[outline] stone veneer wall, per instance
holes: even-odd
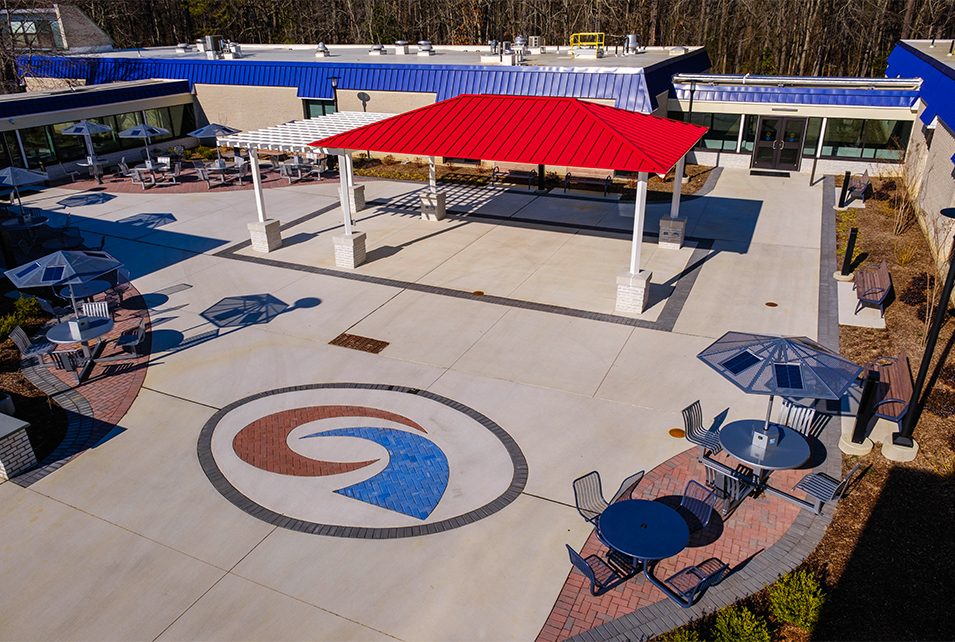
[[[0,438],[0,479],[9,479],[37,464],[34,452],[26,432],[26,427],[30,425],[24,422],[25,425]]]

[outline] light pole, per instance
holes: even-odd
[[[928,337],[911,399],[909,403],[909,408],[902,421],[899,432],[892,434],[893,445],[910,448],[914,447],[913,433],[922,411],[922,405],[919,403],[923,385],[933,356],[941,326],[947,313],[955,279],[955,239],[954,237],[948,260],[949,264],[947,276]],[[947,208],[940,211],[941,216],[951,219],[955,219],[955,208]]]
[[[331,77],[330,80],[331,85],[333,94],[333,99],[334,109],[337,114],[338,110],[337,92],[339,77]]]

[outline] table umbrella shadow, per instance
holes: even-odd
[[[724,521],[717,510],[712,510],[708,525],[702,528],[700,520],[686,509],[680,506],[682,496],[676,495],[661,496],[654,500],[667,506],[678,512],[682,518],[686,521],[691,533],[688,541],[687,548],[699,548],[704,547],[720,539],[724,530]]]

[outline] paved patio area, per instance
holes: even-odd
[[[745,396],[694,357],[727,330],[805,335],[831,343],[837,322],[835,288],[820,278],[835,256],[822,244],[832,187],[726,169],[702,195],[683,201],[690,243],[678,252],[655,246],[656,223],[670,204],[650,204],[642,266],[654,271],[650,308],[641,316],[618,315],[613,310],[615,276],[628,266],[633,204],[592,197],[536,196],[518,188],[454,188],[447,199],[452,216],[438,223],[421,221],[413,207],[421,184],[365,181],[368,208],[356,216],[357,229],[368,233],[369,262],[352,272],[334,268],[331,237],[342,229],[336,182],[295,185],[266,191],[268,213],[284,222],[284,247],[266,256],[250,252],[246,224],[255,219],[255,204],[247,190],[136,194],[56,188],[25,198],[60,224],[67,213],[88,239],[124,261],[150,314],[152,351],[139,395],[98,445],[32,484],[0,483],[0,534],[5,542],[0,572],[8,597],[0,607],[1,637],[40,639],[278,639],[525,640],[581,634],[598,640],[663,631],[688,615],[645,594],[617,612],[568,596],[574,581],[564,546],[593,547],[592,530],[575,510],[571,480],[596,468],[607,481],[647,469],[646,492],[671,494],[692,470],[685,440],[669,437],[683,407],[699,398],[708,419],[728,409],[727,420],[764,416],[766,398]],[[772,512],[765,551],[705,598],[700,608],[714,608],[790,567],[826,522],[758,502],[751,510]],[[377,355],[328,344],[344,332],[389,343]],[[586,615],[572,623],[554,607],[569,604]],[[718,552],[736,565],[749,553],[732,549]],[[636,579],[621,591],[646,593]]]

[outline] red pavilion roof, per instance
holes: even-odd
[[[479,159],[490,161],[660,173],[665,173],[696,144],[708,128],[570,98],[475,95],[460,96],[314,142],[309,145],[330,149],[364,150],[411,155]]]

